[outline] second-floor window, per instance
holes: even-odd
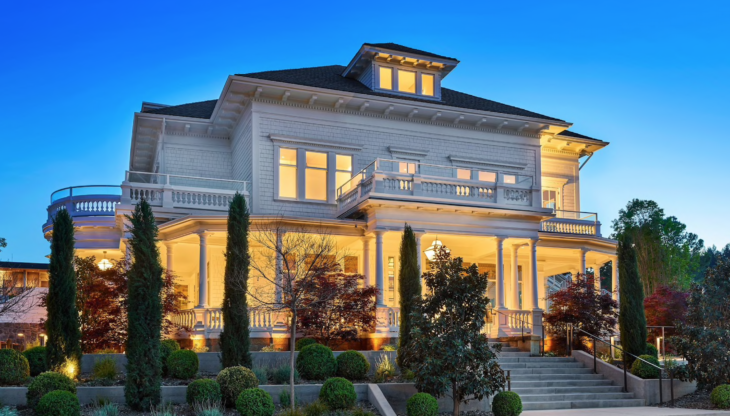
[[[352,177],[353,165],[353,155],[346,155],[323,151],[280,147],[279,151],[278,166],[278,197],[284,199],[329,202],[335,202],[336,189],[348,183]]]
[[[556,189],[552,188],[543,188],[543,208],[561,209],[561,206],[559,198],[561,193]]]
[[[323,153],[306,151],[305,199],[327,201],[327,153]]]

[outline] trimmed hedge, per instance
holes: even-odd
[[[646,354],[646,355],[650,355],[658,359],[658,350],[656,346],[650,343],[647,343]]]
[[[251,388],[241,392],[236,401],[236,408],[241,416],[271,416],[274,414],[275,408],[273,401],[269,393],[259,388]]]
[[[30,367],[30,376],[34,377],[40,374],[49,370],[48,365],[46,351],[46,347],[41,346],[37,346],[26,350],[23,352],[23,356],[27,359]]]
[[[33,379],[29,386],[26,394],[27,404],[30,408],[35,409],[42,397],[50,392],[58,390],[66,391],[75,395],[76,393],[76,386],[73,380],[62,374],[54,372],[43,372]]]
[[[335,375],[337,368],[337,362],[331,349],[321,344],[313,344],[303,348],[299,354],[296,363],[298,371],[303,378],[310,380],[323,380]]]
[[[222,397],[220,385],[215,380],[209,379],[198,379],[189,384],[186,391],[186,400],[188,404],[193,405],[197,403],[208,404],[216,404],[222,402]]]
[[[319,395],[319,399],[326,404],[329,408],[334,410],[341,409],[349,409],[355,405],[357,397],[354,386],[350,381],[340,377],[334,377],[326,380],[321,389]]]
[[[170,339],[166,339],[161,341],[160,346],[160,359],[162,367],[163,375],[168,375],[167,360],[172,353],[181,349],[179,344],[176,340]]]
[[[35,410],[37,416],[80,416],[80,404],[76,395],[70,392],[62,390],[57,390],[45,394],[40,400]]]
[[[25,356],[19,352],[13,349],[2,349],[0,352],[0,385],[15,385],[23,383],[30,375],[30,368],[29,363]]]
[[[218,375],[216,380],[220,387],[223,400],[225,405],[231,407],[235,406],[238,397],[244,390],[258,388],[258,379],[254,373],[248,368],[240,366],[224,368]]]
[[[370,369],[370,364],[366,357],[361,352],[350,350],[340,354],[336,359],[337,363],[337,375],[350,380],[360,380],[365,379]]]
[[[289,364],[285,364],[273,369],[271,373],[274,384],[289,384],[290,380],[291,369]],[[295,367],[294,372],[294,378],[296,384],[300,381],[300,375],[297,369]]]
[[[300,351],[307,346],[317,344],[316,340],[312,338],[302,338],[298,340],[297,340],[295,344],[295,351]]]
[[[725,384],[715,387],[712,391],[710,397],[712,404],[721,409],[730,409],[730,385]]]
[[[407,416],[438,416],[438,403],[436,398],[429,394],[425,393],[417,393],[409,398],[406,406]]]
[[[520,396],[516,393],[509,391],[503,391],[495,395],[492,402],[492,411],[495,416],[517,416],[521,414],[523,410],[523,407]]]
[[[188,350],[179,350],[171,353],[167,360],[168,373],[171,377],[185,380],[194,378],[198,371],[199,367],[199,360],[197,355],[194,351]]]
[[[634,375],[643,379],[655,379],[659,378],[660,372],[661,370],[642,361],[637,359],[634,362],[631,367],[631,373]],[[649,362],[659,367],[659,363],[658,359],[650,355],[642,355],[638,357]]]

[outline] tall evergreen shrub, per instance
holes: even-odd
[[[411,323],[411,314],[413,310],[415,302],[420,299],[421,293],[420,272],[418,266],[418,257],[420,254],[417,250],[415,234],[410,226],[407,223],[404,228],[400,250],[399,292],[400,302],[400,322],[398,346],[397,359],[397,364],[404,369],[404,361],[405,349],[410,341]]]
[[[46,353],[49,366],[54,369],[61,367],[69,361],[77,370],[82,355],[79,316],[76,305],[76,274],[74,268],[74,227],[72,218],[66,209],[57,212],[53,220],[53,231],[51,241],[51,255],[49,273],[49,287],[46,301],[47,309],[46,331],[48,337]]]
[[[161,262],[157,242],[158,229],[150,206],[145,199],[136,206],[132,215],[127,217],[131,224],[129,231],[133,237],[129,240],[132,250],[133,262],[128,273],[128,336],[126,355],[128,360],[125,394],[126,403],[134,410],[149,410],[160,403],[161,383],[160,343],[162,322],[162,303],[161,292],[163,285]]]
[[[250,260],[248,247],[249,215],[245,199],[241,194],[237,193],[230,204],[228,222],[228,232],[226,254],[226,265],[224,281],[224,298],[222,307],[223,317],[225,325],[220,337],[220,341],[222,356],[222,364],[224,368],[236,366],[252,367],[249,333],[249,317],[247,299],[247,290]]]
[[[647,332],[644,308],[644,293],[639,271],[636,250],[630,233],[626,233],[619,237],[618,245],[619,279],[619,304],[620,308],[619,317],[621,344],[622,348],[629,353],[638,356],[644,354],[646,349]],[[627,354],[624,357],[625,365],[631,366],[635,359]]]

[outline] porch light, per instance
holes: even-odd
[[[112,267],[112,263],[107,259],[106,258],[106,251],[104,251],[104,259],[99,262],[98,265],[99,269],[103,271],[105,271],[111,268]]]
[[[424,252],[426,255],[429,261],[434,261],[436,258],[436,254],[439,249],[443,247],[443,248],[446,253],[450,253],[450,250],[446,247],[443,244],[440,240],[437,239],[432,242],[431,246],[427,248]]]

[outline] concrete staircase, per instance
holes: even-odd
[[[524,410],[541,410],[645,406],[644,400],[634,398],[633,393],[623,393],[622,388],[599,374],[593,374],[593,368],[587,368],[581,363],[570,357],[530,357],[529,353],[505,345],[499,355],[499,363],[503,370],[511,370],[511,389],[520,395]]]

